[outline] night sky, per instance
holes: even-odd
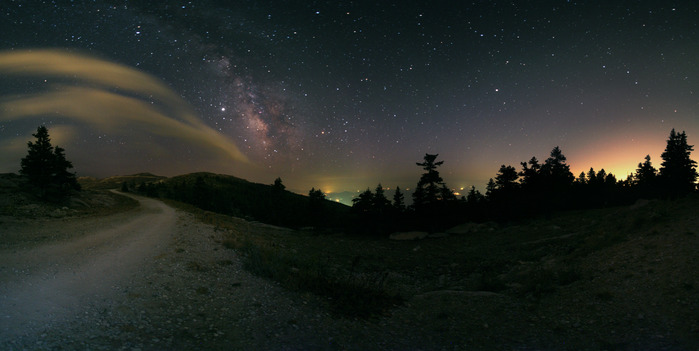
[[[78,175],[105,176],[149,172],[167,176],[199,171],[225,173],[270,185],[279,176],[289,189],[306,193],[312,186],[330,192],[363,190],[380,182],[386,187],[413,188],[422,172],[415,164],[427,153],[440,153],[443,180],[454,189],[474,185],[481,190],[502,164],[516,166],[534,156],[543,161],[553,147],[560,146],[575,174],[592,167],[613,173],[623,180],[648,153],[657,168],[671,128],[686,130],[690,144],[699,144],[699,3],[692,1],[534,1],[526,2],[354,1],[1,1],[0,12],[0,172],[15,172],[37,125],[47,124],[54,144],[64,148]]]

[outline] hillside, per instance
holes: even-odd
[[[116,176],[98,179],[93,177],[78,177],[78,181],[84,189],[120,189],[123,183],[132,184],[135,186],[144,182],[155,182],[166,178],[168,177],[154,175],[150,173],[137,173],[139,174]]]
[[[100,215],[122,211],[135,206],[135,201],[103,190],[98,187],[77,192],[68,197],[57,202],[41,200],[29,189],[26,178],[16,174],[9,173],[0,175],[0,223],[32,220],[30,219],[73,217]]]
[[[297,194],[281,189],[276,189],[270,185],[251,182],[234,176],[201,172],[170,177],[162,177],[149,174],[138,174],[130,176],[120,176],[86,182],[81,181],[84,187],[92,189],[119,188],[125,183],[129,191],[147,196],[173,200],[193,205],[204,210],[245,218],[275,225],[280,225],[297,228],[306,226],[339,228],[349,224],[349,207],[327,199],[315,203],[307,196]]]

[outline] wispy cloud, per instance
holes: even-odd
[[[0,101],[0,120],[8,121],[50,115],[57,115],[85,123],[113,133],[127,133],[140,132],[178,139],[194,147],[201,147],[215,150],[237,161],[248,162],[247,158],[229,138],[202,122],[193,111],[191,107],[172,90],[155,77],[129,67],[84,55],[57,50],[0,51],[0,74],[7,75],[50,77],[62,82],[51,86],[49,90],[29,95],[7,97]],[[62,79],[69,80],[73,85],[67,85]]]

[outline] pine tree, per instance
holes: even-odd
[[[698,174],[696,170],[697,162],[690,158],[691,151],[693,151],[693,145],[688,145],[685,132],[680,133],[676,133],[673,127],[670,134],[665,151],[661,155],[662,161],[659,173],[660,179],[664,188],[668,193],[668,195],[681,195],[693,191],[696,187],[696,182]]]
[[[57,145],[54,149],[53,168],[53,183],[58,186],[60,194],[67,194],[73,189],[80,190],[80,186],[77,182],[75,174],[67,171],[73,168],[72,162],[68,161],[65,156],[65,150]]]
[[[587,183],[587,180],[585,172],[581,172],[578,177],[575,181],[577,184],[584,185]]]
[[[373,197],[372,206],[372,210],[377,213],[381,214],[386,212],[391,205],[390,201],[386,197],[382,185],[379,183],[376,188]]]
[[[401,212],[405,210],[405,207],[404,196],[399,187],[397,185],[395,192],[393,196],[393,206],[397,211]]]
[[[486,196],[487,198],[492,200],[497,190],[497,186],[493,178],[490,178],[489,181],[486,186]]]
[[[67,171],[73,167],[71,162],[66,159],[64,149],[57,146],[54,148],[51,144],[48,129],[44,126],[39,126],[35,134],[31,134],[36,138],[36,142],[28,141],[28,155],[21,159],[21,168],[20,173],[28,178],[30,184],[36,188],[42,198],[46,198],[59,199],[67,195],[73,190],[80,190],[75,174]]]
[[[272,192],[276,194],[278,194],[283,193],[286,187],[283,185],[282,180],[280,177],[277,177],[274,182],[272,186]]]
[[[502,165],[499,170],[495,178],[495,182],[497,186],[498,190],[500,190],[508,192],[514,190],[517,186],[518,173],[514,167]]]
[[[441,194],[440,185],[442,184],[443,180],[436,169],[438,166],[442,165],[444,161],[435,162],[439,154],[425,154],[424,158],[424,162],[415,164],[421,167],[426,171],[421,177],[413,194],[413,202],[416,209],[423,209],[434,205],[441,199]]]
[[[597,176],[596,173],[592,167],[591,167],[587,174],[588,184],[591,185],[596,184],[597,180]]]
[[[28,153],[26,157],[22,158],[21,163],[21,168],[20,173],[28,178],[29,182],[44,191],[50,184],[53,171],[52,167],[54,155],[53,146],[51,145],[48,130],[45,126],[40,126],[35,134],[31,134],[36,138],[36,142],[28,141]]]
[[[572,183],[575,177],[570,171],[570,167],[566,163],[567,158],[563,154],[559,147],[557,145],[551,152],[549,157],[541,168],[541,172],[545,177],[548,182],[557,188],[567,187]]]
[[[457,200],[456,196],[452,190],[447,187],[445,183],[441,183],[440,194],[440,200],[447,202],[451,201],[455,201]]]
[[[466,199],[468,204],[474,205],[477,204],[481,203],[483,200],[483,195],[477,190],[476,190],[475,186],[471,186],[471,188],[468,193]]]
[[[644,188],[648,188],[654,186],[656,179],[657,175],[657,171],[652,165],[650,156],[646,154],[645,162],[639,164],[634,176],[636,184],[640,187]]]
[[[359,213],[367,213],[371,211],[374,200],[374,195],[368,187],[364,192],[363,192],[357,197],[352,199],[352,210]]]
[[[541,167],[536,157],[532,157],[528,162],[521,162],[522,167],[522,171],[520,171],[519,176],[523,178],[521,178],[521,184],[526,187],[532,187],[537,185],[540,173]]]

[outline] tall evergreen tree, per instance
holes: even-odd
[[[452,190],[447,187],[445,183],[441,183],[440,194],[440,200],[447,202],[448,201],[453,201],[457,200],[456,196]]]
[[[541,172],[549,183],[557,187],[566,187],[572,183],[575,177],[570,171],[570,166],[566,164],[566,158],[558,146],[556,146],[551,152],[549,157],[541,168]]]
[[[576,178],[575,182],[578,184],[584,185],[587,184],[587,180],[585,172],[581,172],[578,177],[579,178]]]
[[[374,200],[374,196],[370,189],[368,188],[357,197],[352,199],[352,210],[359,213],[367,213],[371,211]]]
[[[390,201],[386,198],[384,190],[381,184],[379,183],[376,188],[373,196],[372,207],[373,211],[380,214],[385,213],[389,209],[391,205]]]
[[[53,145],[51,145],[48,130],[45,126],[40,126],[35,134],[31,134],[36,138],[36,142],[28,141],[28,155],[21,159],[21,167],[20,174],[25,175],[32,184],[41,189],[45,189],[50,185],[53,171],[52,167],[54,155]]]
[[[468,193],[466,199],[467,203],[471,205],[474,205],[479,204],[483,201],[484,197],[483,196],[475,187],[476,186],[471,186],[471,188]]]
[[[592,185],[596,183],[597,179],[597,176],[595,170],[591,167],[587,174],[588,184]]]
[[[444,161],[435,162],[439,154],[425,154],[424,158],[424,162],[415,164],[426,171],[421,177],[413,194],[413,203],[416,209],[420,210],[434,205],[441,199],[441,193],[440,186],[444,180],[440,177],[438,170],[436,170],[438,166],[442,165]]]
[[[639,163],[634,177],[637,185],[642,186],[648,186],[653,185],[655,181],[657,176],[657,171],[652,165],[650,156],[646,155],[644,163]]]
[[[518,173],[514,167],[502,165],[499,170],[495,178],[495,182],[499,190],[506,191],[510,191],[514,190],[517,186]]]
[[[540,174],[541,166],[536,158],[537,157],[533,157],[527,162],[521,162],[522,167],[522,171],[520,171],[519,175],[522,179],[520,181],[522,185],[527,187],[536,186],[538,182],[538,179]]]
[[[492,200],[496,191],[497,191],[497,186],[493,178],[490,178],[489,181],[486,186],[486,194],[485,194],[488,199]]]
[[[659,173],[660,179],[665,190],[671,195],[678,195],[685,194],[692,191],[696,188],[696,182],[698,174],[696,170],[697,162],[690,158],[691,151],[693,151],[693,145],[688,145],[687,141],[687,137],[684,131],[677,134],[673,128],[670,134],[665,151],[661,155],[662,161]]]
[[[652,165],[650,156],[646,155],[644,163],[639,163],[635,173],[631,177],[631,184],[636,187],[639,196],[656,197],[658,194],[657,184],[658,186],[658,172]]]
[[[72,163],[65,158],[65,150],[57,146],[54,148],[51,144],[48,129],[44,126],[39,126],[35,134],[31,134],[36,138],[36,142],[28,141],[28,153],[25,157],[21,159],[21,168],[20,173],[28,178],[29,183],[39,190],[39,196],[46,198],[60,198],[67,195],[73,190],[81,190],[74,173],[67,172],[73,167]]]
[[[75,174],[67,171],[73,168],[72,162],[68,161],[65,156],[65,150],[57,145],[54,149],[53,168],[53,183],[57,185],[61,194],[68,194],[72,189],[80,190],[80,186],[77,182]]]
[[[597,171],[597,177],[595,183],[596,184],[604,184],[607,175],[606,171],[602,168],[598,173]]]
[[[401,212],[405,210],[405,206],[404,195],[401,191],[399,187],[397,185],[395,192],[393,196],[393,206],[397,211]]]

